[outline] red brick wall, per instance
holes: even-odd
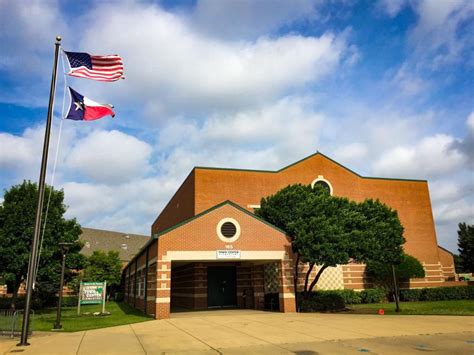
[[[268,251],[291,251],[291,246],[289,241],[282,232],[257,220],[253,217],[245,213],[230,205],[223,205],[222,207],[212,211],[178,228],[171,231],[164,235],[160,236],[158,245],[159,251],[158,255],[162,255],[169,251],[202,251],[209,250],[213,251],[217,250],[226,249],[228,243],[223,242],[217,237],[216,230],[216,226],[221,219],[229,217],[237,220],[240,225],[242,234],[240,238],[232,243],[233,248],[239,250]]]
[[[152,235],[171,227],[180,222],[191,217],[195,214],[194,198],[195,194],[195,188],[194,179],[195,181],[194,169],[188,176],[172,198],[171,199],[152,225],[151,229]]]
[[[296,183],[309,184],[320,175],[331,183],[334,195],[347,197],[353,200],[360,201],[369,198],[379,199],[398,211],[399,217],[405,229],[406,242],[405,247],[406,252],[428,263],[434,263],[439,261],[436,237],[427,182],[423,181],[412,181],[366,178],[361,177],[340,166],[340,165],[320,154],[316,154],[277,173],[234,170],[204,169],[198,167],[195,171],[195,212],[199,213],[225,200],[230,200],[245,208],[254,211],[247,205],[259,205],[261,198],[275,193],[284,187]]]

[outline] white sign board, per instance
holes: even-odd
[[[240,259],[241,257],[241,255],[240,250],[218,250],[216,251],[217,255],[217,259]]]

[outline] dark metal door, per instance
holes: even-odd
[[[236,267],[232,266],[225,266],[219,267],[207,267],[208,289],[208,307],[231,307],[236,306]]]

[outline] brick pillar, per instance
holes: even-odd
[[[157,264],[156,283],[156,298],[155,300],[156,304],[155,319],[166,319],[170,317],[171,289],[170,291],[171,281],[171,262],[166,260],[158,260]]]
[[[207,309],[207,266],[203,263],[195,263],[194,266],[193,276],[194,282],[193,280],[194,288],[193,290],[194,294],[194,309]]]
[[[257,265],[251,267],[251,281],[254,293],[254,308],[262,310],[264,309],[264,269],[263,265]]]
[[[278,263],[279,273],[279,299],[280,311],[285,313],[290,312],[296,312],[295,294],[294,290],[293,279],[293,267],[289,260],[282,260]]]

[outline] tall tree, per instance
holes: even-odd
[[[316,185],[313,189],[309,186],[293,185],[279,191],[275,195],[262,199],[261,208],[257,211],[258,215],[286,231],[291,237],[293,249],[298,255],[297,259],[309,264],[305,278],[304,291],[305,296],[313,290],[324,271],[329,267],[347,263],[351,261],[362,262],[375,261],[387,263],[398,263],[401,259],[403,239],[403,229],[396,212],[379,201],[367,200],[361,203],[352,202],[345,198],[331,196],[326,188]],[[311,273],[316,265],[320,267],[315,277],[311,281]]]
[[[26,279],[35,218],[38,189],[37,184],[25,180],[22,184],[16,185],[5,191],[4,200],[0,207],[0,278],[6,281],[13,294],[11,305],[14,309],[19,287]],[[47,198],[51,192],[51,198],[42,242],[39,266],[35,288],[35,296],[44,301],[50,300],[58,290],[61,267],[61,252],[58,242],[69,242],[73,243],[69,251],[66,261],[68,269],[81,269],[83,258],[78,254],[81,248],[79,237],[81,230],[80,225],[73,219],[67,220],[63,217],[66,210],[63,191],[57,191],[46,185],[45,195]],[[41,224],[43,228],[47,205],[43,205],[43,219]],[[67,272],[66,280],[72,276]]]
[[[463,272],[474,272],[474,225],[469,225],[465,223],[459,223],[458,238],[458,248],[462,266]]]
[[[264,219],[283,230],[287,233],[292,243],[292,249],[296,259],[294,265],[294,289],[297,290],[298,279],[299,275],[300,253],[295,242],[296,235],[293,223],[298,217],[307,197],[311,194],[311,187],[299,184],[295,184],[284,188],[274,195],[261,199],[261,207],[254,213]],[[298,297],[297,292],[295,297]]]
[[[94,251],[92,255],[88,259],[84,274],[84,281],[101,282],[107,281],[108,290],[111,291],[114,287],[119,285],[121,281],[121,274],[122,264],[119,257],[119,252],[110,250],[106,253],[102,251]]]

